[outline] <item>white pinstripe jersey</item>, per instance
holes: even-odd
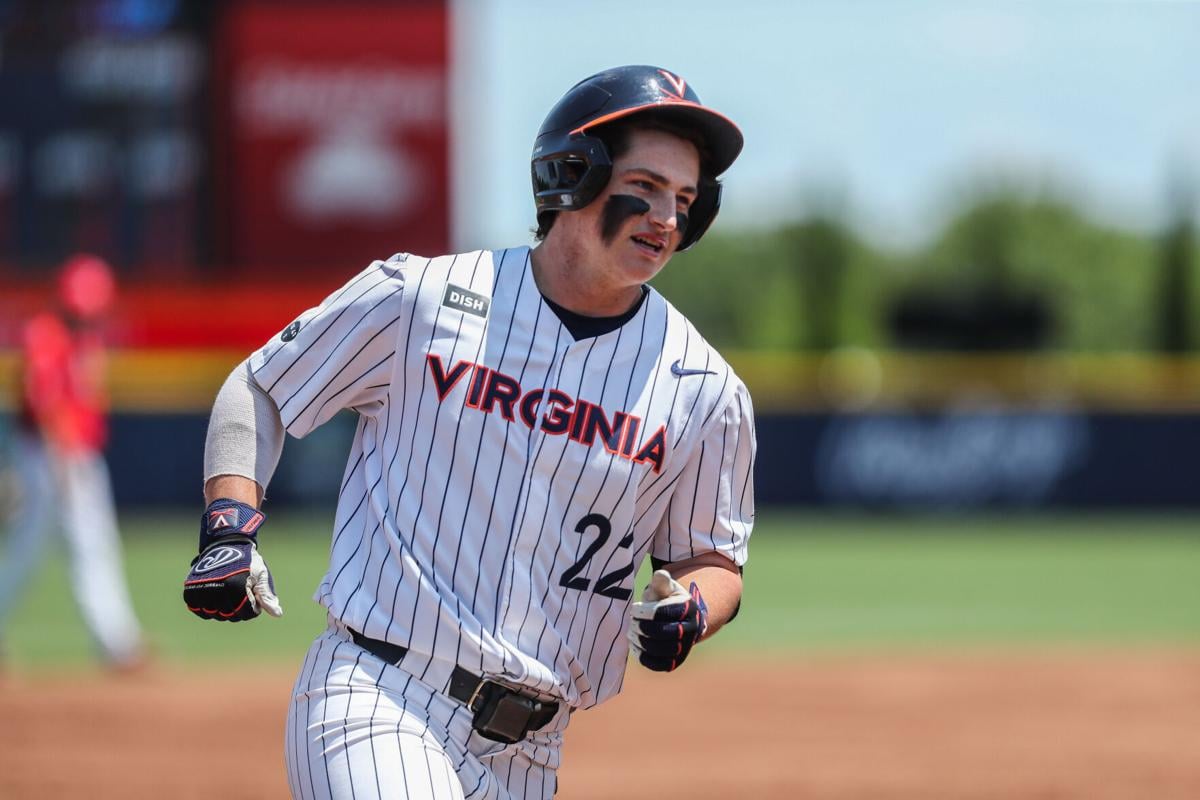
[[[277,403],[287,431],[300,438],[345,407],[361,415],[338,499],[330,566],[315,595],[334,617],[366,635],[410,648],[403,667],[438,685],[456,664],[550,694],[578,708],[593,705],[620,691],[627,657],[625,627],[637,567],[648,553],[669,563],[714,549],[743,565],[753,519],[752,466],[755,446],[749,393],[728,365],[677,310],[652,288],[634,318],[607,334],[576,341],[542,299],[531,273],[528,247],[430,258],[402,254],[373,264],[251,356],[252,374]]]

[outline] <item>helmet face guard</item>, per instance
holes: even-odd
[[[722,114],[702,105],[697,95],[682,78],[665,70],[649,66],[627,66],[609,70],[587,78],[571,89],[549,113],[536,138],[530,167],[536,211],[539,217],[545,212],[578,210],[589,204],[601,193],[611,177],[612,160],[603,141],[587,132],[609,123],[634,117],[661,117],[695,130],[706,143],[709,157],[703,166],[697,197],[688,211],[688,224],[677,250],[686,250],[700,238],[713,222],[720,207],[721,188],[717,178],[734,162],[744,143],[739,128]]]

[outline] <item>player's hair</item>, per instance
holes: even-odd
[[[695,146],[700,156],[701,176],[711,175],[710,163],[711,155],[708,144],[699,131],[688,125],[670,118],[659,115],[655,116],[632,117],[620,120],[593,129],[589,134],[602,140],[608,152],[610,159],[614,161],[622,156],[628,151],[633,131],[640,130],[658,131],[670,134],[689,142]],[[538,225],[534,232],[534,239],[539,242],[543,241],[551,229],[559,213],[558,211],[545,211],[538,215]]]

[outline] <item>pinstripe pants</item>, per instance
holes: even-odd
[[[471,714],[464,705],[400,668],[386,663],[354,644],[345,629],[333,623],[310,647],[295,685],[285,734],[285,757],[291,796],[308,800],[363,800],[389,798],[511,800],[554,796],[562,736],[570,715],[563,712],[546,728],[511,746],[480,737],[471,727]]]

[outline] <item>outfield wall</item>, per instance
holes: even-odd
[[[912,508],[1074,508],[1187,509],[1200,507],[1196,460],[1200,449],[1200,415],[1057,412],[992,412],[845,414],[767,412],[759,416],[759,459],[755,486],[760,503],[825,507]],[[108,457],[119,502],[124,506],[199,504],[206,416],[198,413],[140,414],[124,413],[114,416]],[[335,500],[356,418],[345,412],[304,440],[289,439],[269,495],[274,503],[325,505]]]
[[[1185,509],[1200,506],[1196,453],[1200,453],[1200,415],[1066,412],[974,412],[768,415],[759,422],[760,455],[755,485],[761,502],[841,507],[896,508],[1074,508]]]

